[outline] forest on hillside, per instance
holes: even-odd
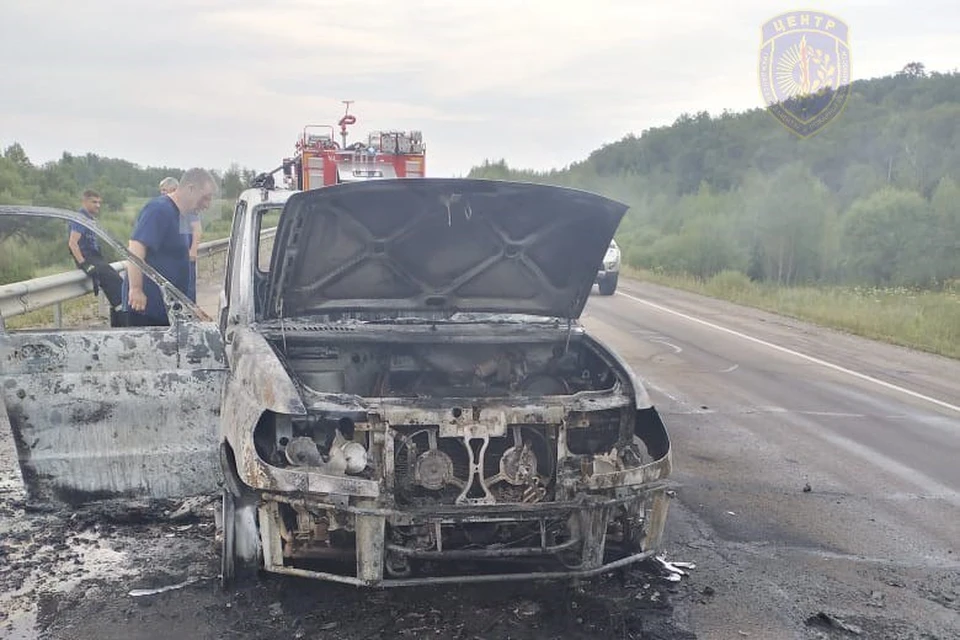
[[[60,159],[38,165],[32,162],[21,144],[14,142],[4,149],[0,158],[0,204],[27,204],[74,209],[78,207],[82,191],[90,187],[102,195],[104,211],[120,211],[130,198],[145,198],[157,195],[159,182],[167,176],[180,177],[185,169],[170,167],[143,167],[126,160],[99,156],[95,154],[75,155],[64,151]],[[220,184],[221,196],[228,199],[234,199],[254,175],[255,171],[233,164],[225,171],[211,170]]]
[[[511,168],[504,160],[488,161],[472,169],[468,176],[557,184],[601,193],[631,205],[617,235],[627,263],[638,268],[708,278],[722,271],[740,271],[754,281],[783,285],[853,284],[938,288],[960,277],[960,73],[927,72],[922,63],[911,63],[891,76],[853,82],[845,110],[814,137],[800,140],[763,108],[743,113],[683,114],[670,126],[648,129],[597,149],[584,160],[562,169],[540,172]]]
[[[6,147],[0,155],[0,205],[31,205],[55,207],[71,210],[80,209],[82,192],[91,187],[102,196],[101,223],[115,238],[125,241],[139,206],[148,198],[158,195],[158,184],[167,176],[180,177],[185,169],[170,167],[142,167],[126,160],[99,156],[94,154],[76,155],[64,152],[58,160],[39,164],[32,162],[23,146],[15,142]],[[53,220],[39,224],[31,218],[27,230],[25,219],[0,219],[0,284],[26,279],[50,268],[67,268],[72,264],[65,244],[65,222]],[[224,199],[226,212],[215,210],[204,213],[205,223],[217,221],[222,215],[231,216],[235,199],[256,173],[252,170],[232,164],[226,171],[212,171],[219,184],[219,197]]]

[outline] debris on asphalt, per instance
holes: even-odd
[[[167,516],[167,519],[171,521],[179,521],[204,519],[209,511],[212,504],[217,498],[214,496],[198,496],[186,500],[174,511]]]
[[[847,623],[836,617],[821,611],[817,614],[808,618],[806,622],[808,626],[829,629],[838,629],[857,636],[862,635],[862,629],[856,625]]]
[[[683,575],[684,577],[690,574],[683,569],[696,569],[696,564],[688,562],[669,562],[662,556],[656,556],[655,559],[660,566],[668,572],[665,578],[670,581],[677,582],[681,580]]]
[[[176,584],[150,589],[134,589],[130,591],[128,595],[132,597],[139,597],[148,596],[175,590],[179,590],[199,581],[202,578],[192,578]]]
[[[700,604],[707,605],[716,594],[716,592],[714,588],[710,586],[705,586],[701,591],[699,600]]]
[[[872,591],[870,600],[867,604],[870,606],[878,608],[884,608],[884,594],[879,591]]]

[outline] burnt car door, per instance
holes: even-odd
[[[127,259],[135,261],[163,290],[170,318],[170,327],[56,328],[13,330],[0,328],[0,397],[10,426],[30,505],[58,507],[114,498],[173,498],[217,492],[220,477],[218,453],[220,396],[228,368],[217,323],[204,319],[204,313],[162,276],[130,254],[95,223],[63,209],[0,206],[0,217],[13,215],[46,217],[81,222]]]

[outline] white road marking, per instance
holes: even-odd
[[[825,417],[854,418],[866,418],[870,416],[865,414],[837,412],[817,411],[799,411],[798,414]],[[899,416],[881,416],[884,418],[895,418]]]
[[[742,408],[723,409],[719,410],[711,409],[695,409],[687,411],[661,411],[666,415],[689,415],[716,414],[732,416],[745,415],[776,414],[786,414],[806,416],[844,418],[855,419],[888,420],[907,420],[916,421],[916,416],[907,414],[872,414],[837,412],[794,410],[777,407],[748,407]],[[692,406],[687,403],[682,403],[673,396],[647,383],[647,387],[669,397],[678,403],[687,406]]]
[[[650,382],[645,380],[643,384],[650,389],[656,391],[665,396],[671,400],[675,403],[679,405],[685,405],[685,403],[661,387],[657,386]]]
[[[914,469],[859,443],[841,436],[823,431],[816,435],[837,446],[841,447],[898,477],[919,487],[923,488],[925,493],[950,503],[954,506],[960,507],[960,493],[924,474]]]
[[[737,369],[740,366],[737,364],[735,364],[730,367],[726,369],[719,371],[719,373],[729,373]]]
[[[682,353],[682,348],[667,341],[663,339],[655,338],[650,338],[650,341],[666,345],[673,349],[676,354]]]
[[[639,303],[676,316],[740,338],[839,372],[921,400],[960,413],[960,407],[876,378],[832,363],[743,333],[663,306],[620,291],[617,294]]]
[[[854,563],[875,564],[901,568],[932,569],[960,569],[960,562],[945,562],[937,558],[914,560],[903,558],[883,558],[829,551],[807,547],[799,547],[790,545],[752,542],[728,542],[730,546],[742,552],[765,557],[776,558],[783,554],[787,553],[816,556],[820,558],[841,560]],[[937,498],[937,496],[929,496],[912,494],[903,498],[914,500],[929,498]]]

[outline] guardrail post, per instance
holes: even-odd
[[[62,328],[62,309],[61,302],[57,302],[54,306],[54,319],[55,327],[59,329]]]

